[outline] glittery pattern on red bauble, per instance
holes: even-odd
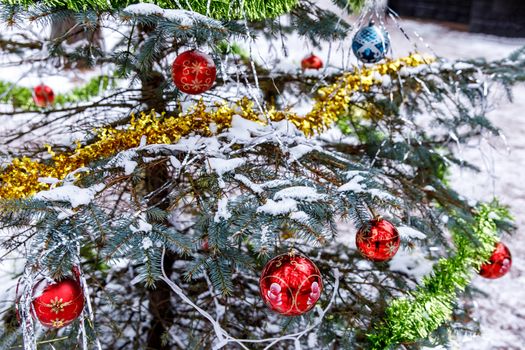
[[[179,55],[172,64],[172,77],[174,82],[178,89],[187,94],[200,94],[210,89],[214,83],[216,78],[216,68],[215,64],[210,56],[202,52],[195,50],[189,50]]]
[[[383,219],[375,219],[371,221],[369,226],[361,228],[357,233],[356,238],[356,245],[361,254],[368,259],[377,262],[382,262],[390,260],[398,251],[400,244],[400,237],[396,228],[389,222]]]
[[[45,326],[53,328],[61,328],[71,323],[81,315],[84,307],[84,297],[80,283],[73,279],[69,278],[56,282],[58,283],[42,286],[41,284],[47,282],[41,281],[35,288],[35,293],[40,295],[33,300],[33,306],[35,314],[39,321]],[[43,288],[41,293],[37,290]]]
[[[44,84],[42,84],[35,87],[33,93],[33,99],[35,103],[38,107],[46,107],[54,103],[55,97],[55,95],[52,89],[48,86]]]
[[[313,308],[320,297],[323,289],[322,279],[319,270],[311,260],[303,256],[297,255],[284,254],[274,258],[267,263],[262,272],[259,283],[261,296],[268,307],[280,314],[287,316],[296,316],[304,314]]]
[[[304,58],[301,62],[301,66],[303,70],[310,69],[315,69],[320,70],[323,66],[323,62],[319,57],[312,54],[311,56]]]
[[[499,278],[503,276],[510,270],[512,263],[512,259],[510,251],[503,243],[500,242],[496,244],[496,247],[491,256],[488,262],[482,265],[480,269],[479,273],[482,277],[490,279],[495,279]]]

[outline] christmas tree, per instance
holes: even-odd
[[[0,37],[2,68],[14,75],[0,80],[1,119],[0,220],[2,227],[2,260],[15,259],[10,299],[1,301],[0,349],[414,349],[447,342],[452,334],[476,329],[469,315],[469,284],[476,272],[487,278],[501,278],[511,267],[511,253],[501,241],[501,234],[514,230],[507,208],[492,197],[480,204],[469,201],[451,187],[447,179],[452,165],[478,169],[457,156],[456,147],[487,134],[500,133],[486,117],[493,89],[507,89],[525,79],[525,48],[500,61],[451,61],[418,49],[403,28],[397,15],[374,1],[338,0],[331,3],[307,0],[249,0],[239,1],[171,0],[147,2],[88,0],[0,0],[0,21],[9,28]],[[397,57],[384,24],[388,19],[407,36],[411,54]],[[285,59],[298,37],[312,48],[299,63]],[[327,60],[316,53],[328,44]]]

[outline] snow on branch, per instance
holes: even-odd
[[[348,171],[346,175],[349,181],[344,184],[338,188],[339,193],[340,192],[367,193],[372,197],[380,200],[385,201],[395,202],[397,199],[392,195],[381,189],[377,188],[370,188],[371,185],[367,184],[370,180],[364,177],[367,173],[362,171]]]
[[[38,199],[55,202],[69,202],[72,208],[76,208],[82,205],[88,205],[95,197],[97,193],[103,190],[105,186],[103,184],[99,184],[88,188],[81,188],[77,186],[68,184],[63,186],[54,188],[50,190],[40,192],[34,195],[33,199]]]
[[[164,9],[157,5],[149,3],[140,3],[127,6],[122,12],[136,16],[158,16],[177,23],[182,26],[186,26],[190,27],[196,24],[204,24],[216,28],[223,28],[222,24],[219,21],[195,12],[181,9]]]

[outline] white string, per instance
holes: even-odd
[[[32,275],[30,272],[30,268],[26,263],[26,265],[22,279],[23,284],[23,288],[19,303],[19,315],[21,319],[24,348],[24,350],[37,350],[35,330],[32,314],[32,306],[33,292],[34,280]]]
[[[211,0],[207,0],[206,12],[206,16],[209,16],[211,7]]]
[[[252,53],[253,52],[252,47],[254,40],[250,33],[248,25],[248,20],[246,14],[244,10],[244,0],[241,0],[240,4],[244,19],[244,24],[246,31],[247,37],[248,35],[250,64],[254,78],[256,88],[260,93],[260,87],[257,73]],[[267,117],[267,113],[260,102],[257,96],[253,93],[252,88],[249,84],[247,89],[254,99],[260,111]],[[269,122],[268,118],[266,122]]]
[[[216,311],[216,321],[219,322],[222,317],[223,313],[223,310],[226,308],[222,305],[221,305],[218,299],[213,291],[213,286],[210,279],[209,279],[208,275],[205,270],[204,273],[204,277],[206,281],[211,294],[215,305]]]
[[[400,22],[401,18],[400,17],[395,11],[390,8],[388,8],[388,13],[389,17],[393,20],[397,27],[401,32],[407,41],[418,51],[420,50],[418,45],[417,42],[413,41],[410,37],[407,32],[402,26]],[[425,40],[415,31],[413,33],[426,48],[437,58],[440,58],[437,54]]]
[[[191,9],[189,10],[193,12],[193,11],[192,7],[188,0],[185,0],[185,1],[188,6],[188,8]]]
[[[79,278],[82,290],[84,295],[85,301],[85,306],[88,320],[89,320],[95,335],[95,344],[98,350],[102,350],[101,344],[95,329],[94,320],[94,315],[89,291],[85,276],[79,264],[78,268],[79,272]],[[85,333],[84,324],[84,317],[80,321]]]

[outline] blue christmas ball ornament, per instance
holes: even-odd
[[[357,58],[364,63],[376,63],[382,60],[386,55],[390,47],[390,41],[388,33],[374,24],[372,21],[368,26],[361,28],[354,37],[352,43],[352,50]]]

